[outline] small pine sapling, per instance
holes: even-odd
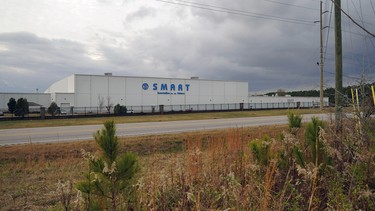
[[[115,211],[118,206],[118,200],[119,196],[125,189],[130,187],[132,179],[139,170],[138,157],[132,153],[126,153],[122,155],[119,155],[118,137],[116,135],[116,128],[113,121],[106,121],[102,130],[98,131],[94,134],[95,141],[100,146],[101,155],[96,159],[90,159],[90,170],[88,178],[89,182],[82,182],[83,186],[77,186],[81,191],[94,194],[104,199],[109,199],[111,204],[111,210]],[[95,175],[91,181],[91,172]]]
[[[297,131],[301,126],[301,124],[303,116],[299,114],[295,114],[291,112],[290,113],[289,112],[287,116],[288,118],[288,123],[290,132],[295,135]]]

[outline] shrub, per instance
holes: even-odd
[[[321,163],[323,156],[323,143],[319,140],[320,130],[324,128],[324,122],[318,118],[314,117],[313,117],[311,122],[307,124],[306,129],[305,139],[307,144],[310,148],[311,150],[311,154],[312,160],[314,163],[316,159],[316,155],[318,155],[318,163]]]
[[[125,115],[127,112],[127,108],[126,106],[122,106],[119,104],[117,104],[114,108],[114,114],[117,115]]]
[[[132,153],[126,153],[120,156],[119,153],[118,138],[116,135],[116,128],[113,121],[108,121],[104,123],[104,127],[101,131],[97,131],[94,136],[96,142],[100,148],[101,156],[97,158],[94,156],[89,156],[89,172],[86,176],[86,180],[78,183],[77,188],[88,195],[87,199],[91,201],[90,195],[93,194],[97,195],[102,200],[109,199],[111,204],[111,210],[116,210],[118,206],[118,202],[119,194],[131,185],[131,181],[139,169],[137,156]],[[88,207],[94,202],[88,201]],[[92,174],[96,175],[92,178]]]
[[[48,108],[47,111],[50,115],[55,116],[59,108],[55,102],[52,102]]]
[[[295,128],[300,128],[301,126],[302,119],[302,115],[298,114],[295,114],[291,112],[289,113],[288,114],[288,123],[290,131],[291,131]]]
[[[252,140],[250,143],[250,147],[251,151],[255,157],[256,160],[260,163],[264,165],[267,165],[269,161],[270,155],[270,145],[271,139],[269,136],[265,136],[261,139]]]

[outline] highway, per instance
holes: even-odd
[[[228,128],[237,128],[258,126],[287,124],[288,122],[286,116],[270,116],[266,117],[235,118],[225,119],[192,120],[182,121],[156,122],[132,123],[117,124],[117,134],[119,137],[128,136],[134,136],[158,134],[176,133],[194,131],[219,129]],[[82,125],[80,126],[45,127],[35,128],[9,129],[0,130],[0,145],[7,145],[33,143],[66,141],[87,140],[93,140],[93,133],[103,127],[103,125]],[[315,116],[325,120],[329,119],[329,114],[305,114],[303,117],[303,121],[310,121],[311,117]]]

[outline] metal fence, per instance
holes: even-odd
[[[291,102],[287,103],[248,103],[226,104],[198,104],[182,105],[142,106],[127,106],[127,114],[140,114],[144,113],[146,114],[159,113],[163,112],[164,113],[194,112],[224,111],[247,110],[254,110],[277,109],[300,108],[315,108],[319,107],[319,103],[313,102]],[[61,110],[64,114],[83,114],[87,115],[98,114],[114,114],[114,108],[112,107],[109,111],[106,109],[99,109],[99,107],[70,107],[66,108],[62,107]]]
[[[188,112],[223,111],[248,110],[280,109],[297,108],[318,108],[320,103],[314,102],[290,102],[286,103],[244,103],[222,104],[200,104],[180,105],[138,106],[127,106],[127,114],[142,114],[175,113]],[[114,106],[109,111],[105,108],[100,109],[99,107],[61,107],[61,115],[91,115],[110,114],[114,114]]]
[[[138,106],[127,106],[127,111],[125,115],[154,114],[171,113],[207,112],[218,111],[262,110],[271,109],[280,109],[303,108],[315,108],[319,107],[319,102],[280,102],[278,103],[246,103],[224,104],[201,104],[179,105],[172,105]],[[55,116],[58,117],[70,117],[77,116],[75,117],[86,116],[99,116],[114,115],[114,107],[108,110],[104,107],[103,108],[97,107],[60,107],[59,110]],[[40,107],[34,107],[29,109],[30,113],[27,117],[41,117],[42,113]],[[45,108],[45,118],[53,118],[47,113]],[[5,113],[8,111],[3,109]],[[6,116],[1,118],[2,119],[6,118]],[[327,104],[324,106],[328,106],[328,102]]]

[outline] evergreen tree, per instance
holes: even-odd
[[[14,114],[16,107],[16,103],[17,103],[15,99],[14,98],[10,98],[8,103],[7,104],[9,113]]]
[[[114,114],[117,115],[125,115],[127,112],[127,108],[126,106],[122,106],[119,104],[117,104],[114,108]]]
[[[26,98],[19,98],[17,101],[15,108],[14,114],[16,115],[14,116],[20,116],[24,117],[25,115],[29,113],[29,106],[28,102]]]
[[[102,129],[94,134],[94,139],[100,148],[101,154],[100,158],[90,159],[90,171],[87,176],[88,180],[83,181],[76,187],[81,191],[87,194],[94,194],[104,199],[110,199],[111,205],[111,210],[115,211],[117,208],[118,197],[121,192],[125,191],[125,189],[130,187],[131,181],[139,169],[138,158],[132,153],[126,153],[120,156],[119,153],[118,138],[116,135],[116,128],[113,121],[106,121]],[[97,177],[93,180],[91,180],[91,173],[94,173]]]
[[[58,107],[56,103],[54,102],[52,102],[48,108],[47,111],[50,115],[55,116],[58,110]]]

